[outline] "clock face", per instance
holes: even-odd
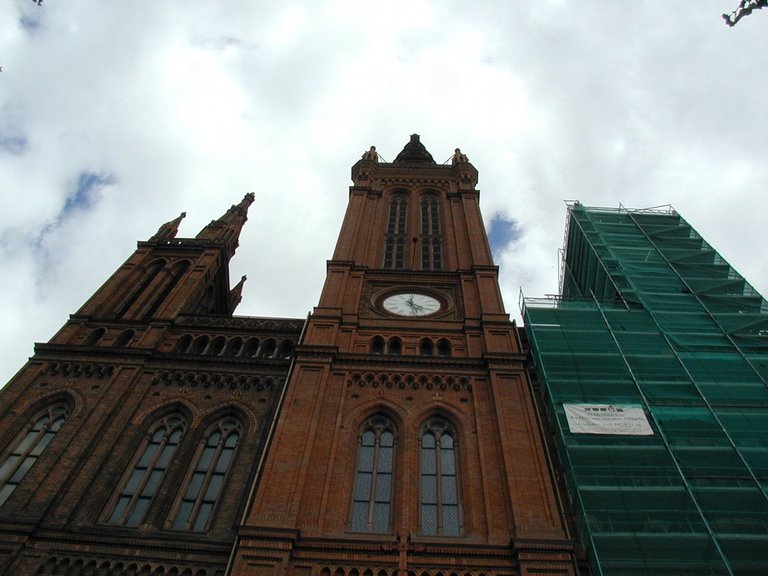
[[[384,309],[391,313],[403,316],[425,316],[436,313],[441,309],[441,305],[440,301],[433,297],[425,294],[414,292],[392,294],[385,298],[382,303]]]

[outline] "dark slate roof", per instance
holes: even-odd
[[[418,134],[412,134],[409,141],[395,159],[393,163],[425,164],[427,163],[432,164],[436,163],[431,155],[420,141],[420,138]]]

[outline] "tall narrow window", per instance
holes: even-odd
[[[190,265],[189,261],[184,260],[176,263],[171,268],[159,294],[155,297],[151,305],[144,314],[144,318],[149,318],[153,316],[164,302],[179,282],[188,269]]]
[[[229,417],[221,420],[210,430],[198,451],[192,474],[188,477],[186,486],[182,488],[182,496],[172,528],[199,531],[203,531],[208,527],[214,509],[221,492],[242,433],[241,426],[236,419]]]
[[[162,418],[151,430],[149,436],[145,441],[140,456],[131,473],[125,480],[114,509],[108,520],[110,524],[137,526],[142,522],[163,478],[165,472],[178,446],[186,427],[186,422],[181,415],[175,413]]]
[[[375,416],[364,424],[359,442],[356,478],[351,520],[351,530],[358,532],[384,533],[391,531],[391,521],[393,482],[395,431],[392,422],[384,416]]]
[[[456,536],[460,535],[460,512],[457,473],[456,435],[446,421],[439,419],[432,419],[423,429],[421,439],[421,533],[425,535],[433,535]]]
[[[442,256],[441,247],[442,243],[439,212],[439,201],[436,195],[431,194],[427,194],[421,197],[421,241],[422,261],[421,268],[424,270],[442,270]]]
[[[405,262],[405,247],[407,231],[406,227],[407,223],[407,208],[408,196],[402,193],[396,193],[390,198],[389,213],[385,243],[385,250],[383,267],[389,269],[400,269],[404,268]]]
[[[146,270],[140,282],[139,286],[135,288],[128,298],[124,303],[117,314],[117,318],[122,317],[127,314],[127,313],[163,269],[167,261],[161,259],[153,262],[150,265]]]
[[[58,403],[51,406],[32,420],[24,433],[20,436],[0,467],[0,507],[4,504],[45,449],[50,443],[69,415],[69,407],[63,403]]]

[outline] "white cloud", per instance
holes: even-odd
[[[594,0],[521,3],[411,0],[377,4],[349,0],[270,2],[148,1],[111,4],[75,0],[37,5],[25,0],[0,0],[0,204],[0,296],[4,302],[0,378],[10,376],[32,351],[32,341],[46,341],[104,280],[163,222],[187,211],[180,235],[191,236],[251,190],[257,197],[232,266],[232,279],[249,276],[239,314],[303,316],[315,304],[346,204],[349,168],[372,143],[390,162],[415,131],[440,163],[459,146],[480,171],[481,204],[487,221],[497,212],[520,223],[520,239],[500,253],[501,280],[508,311],[516,315],[519,286],[529,297],[555,291],[566,198],[589,204],[643,206],[671,203],[760,290],[768,290],[768,266],[759,253],[768,176],[765,160],[768,88],[757,55],[767,52],[766,15],[757,12],[730,30],[721,22],[722,2],[701,0],[692,8],[674,10],[653,0],[619,4]],[[82,172],[114,176],[92,205],[58,219]]]

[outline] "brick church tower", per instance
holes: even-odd
[[[211,576],[223,574],[256,467],[289,368],[293,345],[298,340],[304,320],[235,317],[232,313],[240,298],[242,282],[230,290],[228,267],[254,195],[250,194],[193,238],[175,238],[182,216],[162,226],[150,240],[139,243],[136,251],[47,344],[37,344],[34,355],[0,394],[0,575],[26,576],[54,574],[84,576]]]
[[[353,168],[348,208],[318,305],[310,317],[295,358],[273,435],[239,532],[228,574],[235,576],[408,576],[574,574],[573,548],[561,519],[517,330],[504,310],[492,257],[479,210],[476,170],[457,148],[451,165],[438,165],[415,134],[392,163],[380,162],[374,147]]]
[[[526,373],[521,335],[506,314],[479,209],[476,170],[458,149],[450,165],[437,165],[416,134],[392,163],[381,162],[373,147],[353,167],[348,208],[318,305],[308,319],[233,316],[245,278],[231,289],[228,269],[254,197],[251,193],[193,238],[176,237],[183,214],[145,241],[47,344],[37,344],[34,355],[0,393],[0,574],[19,576],[480,576],[576,575],[574,550],[556,494],[533,390]]]

